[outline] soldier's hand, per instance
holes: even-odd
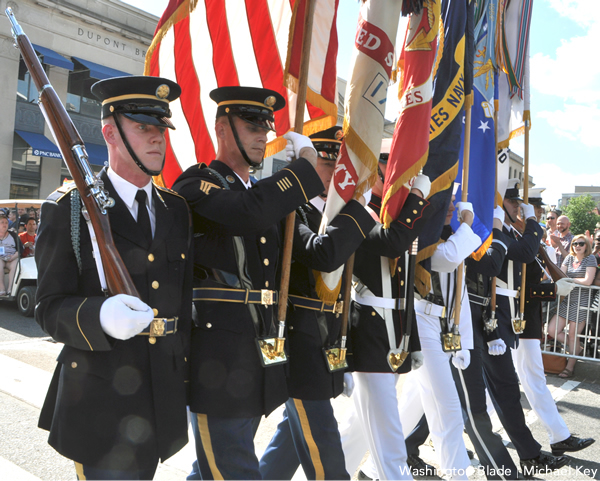
[[[556,283],[556,296],[564,297],[570,294],[570,293],[577,285],[574,280],[570,278],[559,279]]]
[[[421,351],[415,351],[411,352],[411,368],[412,370],[416,370],[420,368],[423,364],[424,360],[424,357]]]
[[[466,349],[461,349],[463,350],[453,352],[452,358],[452,362],[456,369],[464,370],[469,366],[470,362],[470,351]]]
[[[306,136],[290,131],[283,136],[288,142],[288,147],[286,147],[286,156],[288,156],[288,152],[293,152],[296,158],[302,157],[309,161],[316,169],[317,153],[310,139]],[[288,162],[292,159],[288,158]]]
[[[531,218],[536,219],[534,207],[532,205],[525,203],[521,203],[520,208],[521,216],[523,220],[526,220]]]
[[[495,356],[498,355],[503,355],[506,351],[506,345],[504,341],[500,338],[490,341],[487,342],[488,346],[488,351],[489,355]]]
[[[343,385],[343,390],[342,394],[347,397],[351,396],[354,389],[354,382],[352,374],[353,373],[347,372],[345,374],[344,372]]]
[[[428,176],[423,174],[419,174],[408,182],[406,186],[413,193],[419,196],[419,192],[421,197],[425,199],[427,198],[430,192],[431,184],[430,180]],[[415,190],[420,191],[416,193]]]
[[[459,202],[456,204],[457,212],[457,217],[460,222],[464,222],[471,227],[474,219],[473,208],[472,204],[469,202]]]
[[[493,218],[493,228],[497,229],[502,230],[502,226],[505,218],[505,214],[504,210],[502,206],[498,206],[494,209]]]
[[[364,207],[368,205],[372,196],[372,189],[370,189],[364,193],[358,200],[360,204]]]
[[[138,334],[146,328],[154,318],[153,310],[138,298],[123,294],[119,294],[105,300],[100,309],[100,321],[103,331],[115,339],[126,340]]]

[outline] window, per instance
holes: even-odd
[[[21,56],[19,64],[18,84],[17,91],[17,99],[24,102],[37,103],[38,97],[38,92],[22,57]],[[47,66],[43,64],[44,70],[47,70]]]
[[[89,77],[89,69],[82,68],[80,64],[75,63],[75,70],[69,72],[66,109],[70,112],[75,112],[98,119],[101,113],[101,104],[90,91],[91,87],[97,80]]]
[[[10,186],[10,192],[9,199],[39,199],[39,183],[29,182],[23,182],[19,181],[17,182],[12,182]]]
[[[14,134],[13,146],[12,167],[13,170],[25,171],[39,174],[41,166],[41,158],[32,154],[32,149],[18,134]]]

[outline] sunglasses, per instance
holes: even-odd
[[[573,242],[572,245],[575,246],[583,247],[587,244],[584,242]]]
[[[554,220],[557,218],[555,217],[547,217],[548,220]]]

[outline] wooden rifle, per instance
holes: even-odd
[[[39,95],[39,106],[43,114],[78,190],[91,221],[101,256],[108,291],[110,295],[125,294],[140,297],[113,240],[107,210],[114,205],[114,200],[110,198],[102,182],[93,172],[89,164],[85,145],[62,103],[49,81],[29,39],[17,21],[10,6],[5,11],[11,25],[14,39],[33,80]]]

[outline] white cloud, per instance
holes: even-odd
[[[554,130],[556,134],[578,142],[589,147],[600,147],[600,137],[597,132],[600,132],[600,110],[597,105],[565,104],[564,110],[546,111],[539,111],[536,116],[545,119]]]
[[[542,194],[543,201],[549,205],[557,205],[563,193],[573,193],[575,190],[575,186],[600,186],[600,172],[594,174],[586,173],[575,173],[563,171],[558,165],[546,163],[530,166],[530,173],[533,177],[536,187],[545,187],[546,189]]]

